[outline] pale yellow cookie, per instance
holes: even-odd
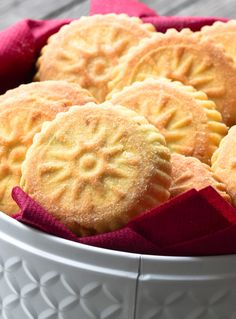
[[[0,96],[0,108],[26,106],[31,108],[33,107],[48,106],[51,108],[60,106],[65,108],[67,110],[69,106],[76,105],[81,105],[85,104],[89,102],[96,102],[95,98],[91,94],[90,92],[85,89],[81,88],[78,84],[70,83],[63,81],[43,81],[41,82],[35,82],[27,84],[23,84],[16,88],[8,91],[4,94]]]
[[[198,158],[202,161],[209,164],[212,154],[218,146],[221,138],[227,134],[227,127],[222,121],[221,114],[215,110],[215,105],[213,101],[208,100],[206,94],[200,91],[196,91],[193,87],[184,85],[179,82],[173,82],[164,78],[154,79],[150,78],[140,82],[136,82],[113,95],[110,101],[114,104],[120,104],[134,110],[147,118],[149,122],[156,126],[164,136],[168,146],[172,152],[176,152],[188,156],[194,156]]]
[[[172,198],[182,193],[192,189],[200,190],[208,186],[212,186],[224,199],[230,202],[231,201],[230,197],[227,193],[225,184],[219,181],[219,179],[214,175],[209,166],[203,163],[196,158],[192,157],[188,157],[178,154],[171,154],[172,174],[172,184],[170,190],[171,196]]]
[[[135,112],[124,107],[106,102],[99,105],[92,103],[79,107],[72,107],[68,112],[59,114],[54,121],[44,124],[41,132],[35,136],[34,141],[28,152],[22,168],[22,174],[21,185],[25,191],[48,211],[75,233],[81,235],[100,233],[116,229],[128,222],[131,217],[158,205],[168,199],[171,180],[170,152],[165,145],[165,139],[154,126],[148,123],[146,119]]]
[[[131,48],[127,55],[123,57],[113,74],[113,80],[109,84],[109,90],[114,92],[134,82],[143,80],[148,77],[162,76],[179,81],[187,85],[191,85],[198,90],[201,90],[207,94],[209,98],[213,100],[221,113],[225,123],[231,125],[236,123],[236,90],[232,88],[236,87],[236,68],[232,59],[224,54],[224,50],[208,41],[203,41],[200,37],[189,30],[185,29],[180,32],[170,29],[166,34],[156,33],[152,38],[143,40],[137,48]]]
[[[236,61],[236,20],[231,20],[227,22],[222,22],[218,21],[213,24],[213,25],[209,26],[205,26],[201,29],[200,34],[201,37],[208,41],[213,41],[214,43],[223,45],[224,48],[227,53]]]
[[[236,206],[236,126],[232,126],[227,134],[222,140],[219,147],[215,152],[212,157],[212,169],[215,174],[225,183],[227,191],[231,197],[233,202],[234,206]]]
[[[115,14],[108,14],[106,15],[95,15],[88,17],[83,17],[61,28],[59,32],[50,37],[48,43],[43,49],[37,64],[38,70],[36,77],[37,80],[64,79],[73,82],[78,83],[83,87],[89,90],[100,102],[104,101],[105,97],[108,93],[107,84],[111,77],[111,72],[118,62],[120,57],[124,55],[130,47],[137,45],[141,39],[151,36],[155,29],[151,24],[145,24],[139,19],[135,17],[129,17],[124,14],[117,15]]]
[[[45,82],[23,85],[18,88],[9,91],[0,97],[0,210],[10,215],[16,213],[19,209],[11,197],[11,192],[13,187],[19,185],[21,174],[21,164],[25,157],[26,151],[32,142],[34,134],[40,131],[42,123],[53,119],[57,113],[67,111],[72,104],[78,103],[83,104],[94,100],[89,93],[82,89],[77,85],[71,85],[63,81],[59,82]]]

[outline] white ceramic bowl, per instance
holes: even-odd
[[[5,215],[0,212],[0,318],[9,319],[152,319],[236,319],[236,256],[202,257],[204,258],[149,256],[125,253],[92,247],[72,242],[42,233],[20,223]]]

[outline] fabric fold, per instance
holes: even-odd
[[[115,231],[88,237],[79,238],[69,230],[60,222],[36,202],[19,187],[14,188],[12,194],[13,198],[20,207],[20,212],[13,217],[19,221],[53,235],[85,244],[103,248],[143,254],[176,255],[206,255],[225,254],[236,252],[236,218],[235,209],[222,198],[213,188],[209,186],[201,191],[191,190],[175,198],[148,212],[144,213],[130,221],[127,226]],[[230,235],[234,241],[228,245],[230,241]],[[212,200],[207,200],[210,195]]]
[[[0,32],[0,94],[5,93],[6,90],[13,88],[21,84],[31,81],[35,71],[35,63],[41,48],[46,42],[49,36],[56,32],[65,24],[72,20],[62,20],[40,21],[27,19],[17,23],[11,27],[5,30]]]

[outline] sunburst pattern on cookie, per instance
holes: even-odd
[[[37,132],[39,132],[43,121],[52,119],[52,114],[50,117],[47,113],[43,114],[42,110],[22,108],[11,108],[0,113],[0,190],[0,210],[6,213],[11,214],[16,213],[17,207],[11,198],[11,191],[14,186],[19,185],[21,174],[21,165],[25,157],[26,151],[31,144],[34,136]]]
[[[170,190],[171,196],[172,198],[182,193],[194,188],[195,189],[200,190],[208,186],[212,186],[225,200],[231,202],[231,198],[226,191],[226,185],[220,181],[214,174],[209,166],[201,162],[196,158],[192,157],[188,157],[178,154],[172,154],[171,158],[172,170],[172,184]]]
[[[179,81],[185,84],[194,86],[198,90],[202,90],[215,102],[218,109],[222,114],[224,121],[229,124],[236,123],[236,114],[235,110],[236,92],[230,88],[236,84],[236,69],[232,60],[225,53],[222,48],[203,40],[198,36],[189,30],[184,30],[180,32],[174,30],[170,30],[165,34],[158,33],[151,38],[142,40],[138,47],[132,48],[122,59],[120,63],[113,72],[113,79],[109,84],[109,89],[112,93],[120,89],[137,81],[142,81],[149,77],[163,76],[173,80]]]
[[[23,173],[21,183],[24,189],[44,207],[67,225],[70,229],[81,235],[106,231],[118,228],[129,220],[132,216],[159,204],[169,197],[168,189],[171,181],[170,176],[169,152],[165,144],[164,138],[155,127],[148,123],[145,118],[126,108],[108,103],[98,105],[90,104],[79,107],[73,107],[69,112],[58,115],[56,119],[50,123],[44,125],[40,134],[36,135],[33,145],[29,150],[22,169]]]
[[[69,81],[79,83],[82,87],[86,88],[100,101],[104,101],[107,91],[107,84],[110,79],[111,71],[117,64],[120,57],[124,55],[130,47],[138,44],[140,40],[146,37],[150,37],[155,28],[149,24],[143,24],[141,20],[137,18],[132,18],[125,15],[106,14],[108,15],[96,15],[89,17],[83,17],[62,28],[59,32],[50,38],[47,46],[43,48],[41,57],[38,61],[38,71],[36,78],[40,80],[55,79],[65,79]]]
[[[124,155],[124,146],[119,143],[119,136],[123,136],[124,132],[119,129],[114,137],[109,138],[109,132],[105,129],[101,128],[101,125],[97,119],[95,124],[91,122],[88,126],[94,136],[95,137],[87,141],[78,141],[78,144],[72,148],[63,148],[63,152],[55,150],[48,153],[48,157],[54,160],[45,163],[39,166],[39,170],[42,180],[48,180],[48,176],[50,175],[50,183],[61,183],[66,182],[65,192],[70,188],[71,190],[71,196],[70,200],[74,202],[80,197],[82,192],[86,191],[86,187],[89,185],[93,185],[95,191],[97,191],[102,197],[107,196],[106,191],[106,183],[109,183],[109,178],[122,179],[128,178],[127,169],[126,165],[138,165],[139,158],[132,153]],[[121,197],[125,195],[121,188],[119,191],[115,188],[113,195]],[[121,168],[114,164],[117,160],[122,161],[123,165]],[[56,139],[55,143],[56,147],[61,148],[60,140]],[[74,171],[78,169],[78,177],[74,178]],[[63,195],[55,199],[60,200]],[[68,162],[74,165],[68,165],[67,167]],[[109,146],[106,145],[109,140]]]
[[[222,22],[218,21],[213,24],[214,25],[208,26],[204,26],[199,33],[199,35],[203,38],[208,41],[211,41],[217,44],[221,44],[224,48],[227,53],[236,61],[236,43],[235,39],[236,29],[236,20],[231,20],[227,22]]]
[[[71,105],[77,104],[82,105],[95,100],[90,93],[76,84],[71,84],[64,81],[44,81],[42,82],[25,84],[13,89],[0,96],[0,188],[0,210],[9,214],[13,214],[19,209],[11,197],[11,188],[19,184],[21,173],[21,165],[25,157],[25,153],[32,142],[34,134],[39,132],[44,121],[52,120],[57,113],[67,111]]]
[[[179,82],[173,82],[164,78],[157,78],[155,79],[147,79],[142,82],[136,82],[113,95],[111,99],[112,103],[122,105],[131,108],[147,118],[152,124],[156,126],[165,137],[168,146],[172,152],[180,153],[184,155],[197,157],[204,162],[209,163],[212,154],[218,146],[221,139],[227,132],[227,128],[223,122],[220,113],[215,110],[215,105],[212,101],[208,100],[206,95],[203,92],[197,91],[192,87],[183,85]]]

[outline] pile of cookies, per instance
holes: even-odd
[[[185,29],[180,32],[170,28],[165,34],[156,32],[152,25],[143,23],[140,19],[123,15],[107,14],[81,18],[61,28],[59,32],[50,37],[37,62],[37,72],[33,82],[11,90],[0,96],[0,210],[10,215],[16,213],[18,209],[11,197],[12,187],[19,185],[45,209],[75,233],[82,236],[106,232],[122,227],[134,216],[150,209],[192,188],[201,189],[209,185],[213,187],[229,202],[236,206],[236,107],[236,46],[235,42],[236,20],[225,23],[217,22],[212,26],[204,27],[199,33]]]

